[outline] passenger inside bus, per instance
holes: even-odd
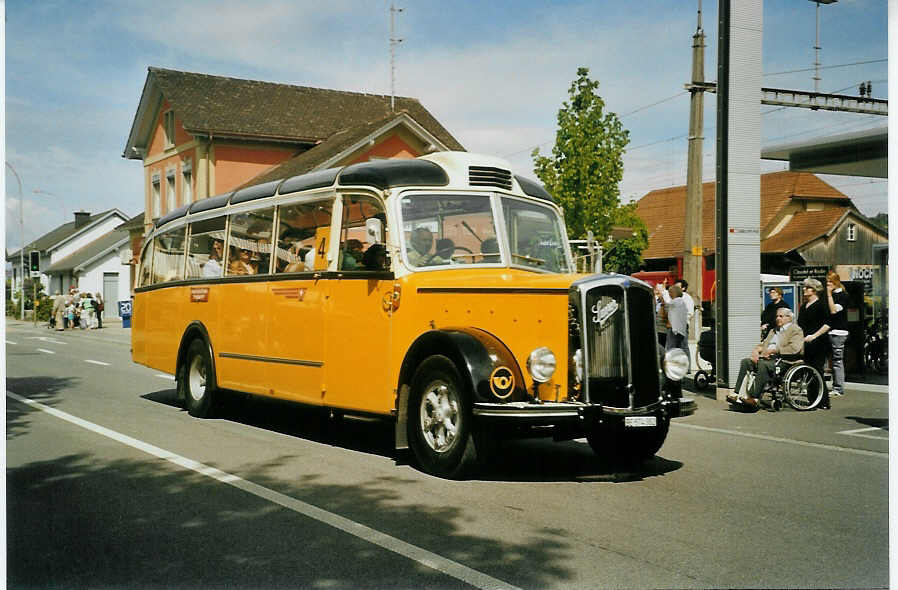
[[[342,255],[341,265],[340,266],[341,270],[358,270],[362,268],[363,249],[363,245],[361,241],[357,239],[348,239],[345,243]]]
[[[203,264],[202,271],[202,277],[221,277],[222,273],[223,241],[219,239],[213,239],[209,255],[209,259]]]
[[[231,247],[231,258],[228,270],[228,275],[248,275],[257,274],[257,268],[251,260],[251,251],[247,249]]]
[[[362,260],[365,270],[376,271],[387,270],[387,264],[386,249],[384,245],[380,244],[374,244],[364,252]]]
[[[481,244],[481,253],[484,254],[482,262],[487,263],[498,263],[500,260],[498,243],[496,237],[488,237]]]
[[[455,245],[452,239],[446,238],[441,238],[436,241],[435,252],[436,256],[444,260],[451,260],[451,256],[455,249]]]

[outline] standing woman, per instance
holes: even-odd
[[[848,336],[847,312],[848,298],[838,274],[830,271],[827,276],[827,284],[826,288],[828,308],[831,315],[829,321],[831,328],[829,335],[829,340],[831,345],[833,378],[833,395],[840,396],[844,394],[844,345]]]
[[[819,372],[823,378],[826,358],[830,351],[830,345],[826,335],[830,328],[829,323],[830,313],[824,302],[820,301],[818,295],[822,290],[823,286],[817,279],[809,278],[803,281],[803,292],[804,300],[800,308],[797,322],[805,334],[804,357],[805,361]],[[830,401],[824,378],[823,385],[823,395],[819,407],[823,409],[830,409]]]

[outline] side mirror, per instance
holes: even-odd
[[[384,229],[382,219],[375,217],[366,220],[366,241],[370,243],[379,244],[383,244],[385,240],[384,237]]]

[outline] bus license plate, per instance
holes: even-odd
[[[626,416],[624,423],[625,427],[653,427],[657,425],[657,420],[656,416]]]

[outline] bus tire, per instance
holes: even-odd
[[[197,338],[192,341],[183,357],[183,361],[178,368],[177,383],[179,397],[184,400],[184,405],[190,415],[202,418],[207,417],[211,414],[215,393],[215,388],[212,364],[207,345],[202,339]]]
[[[423,470],[437,476],[455,479],[462,477],[476,461],[476,449],[472,426],[472,394],[463,386],[464,382],[455,366],[449,358],[439,355],[434,355],[425,359],[418,367],[412,380],[408,405],[408,442],[418,463]]]
[[[642,463],[652,458],[659,451],[666,439],[669,429],[669,419],[658,416],[658,426],[647,428],[626,428],[621,424],[596,424],[587,433],[587,439],[594,452],[602,461],[612,464],[622,464],[626,465]]]

